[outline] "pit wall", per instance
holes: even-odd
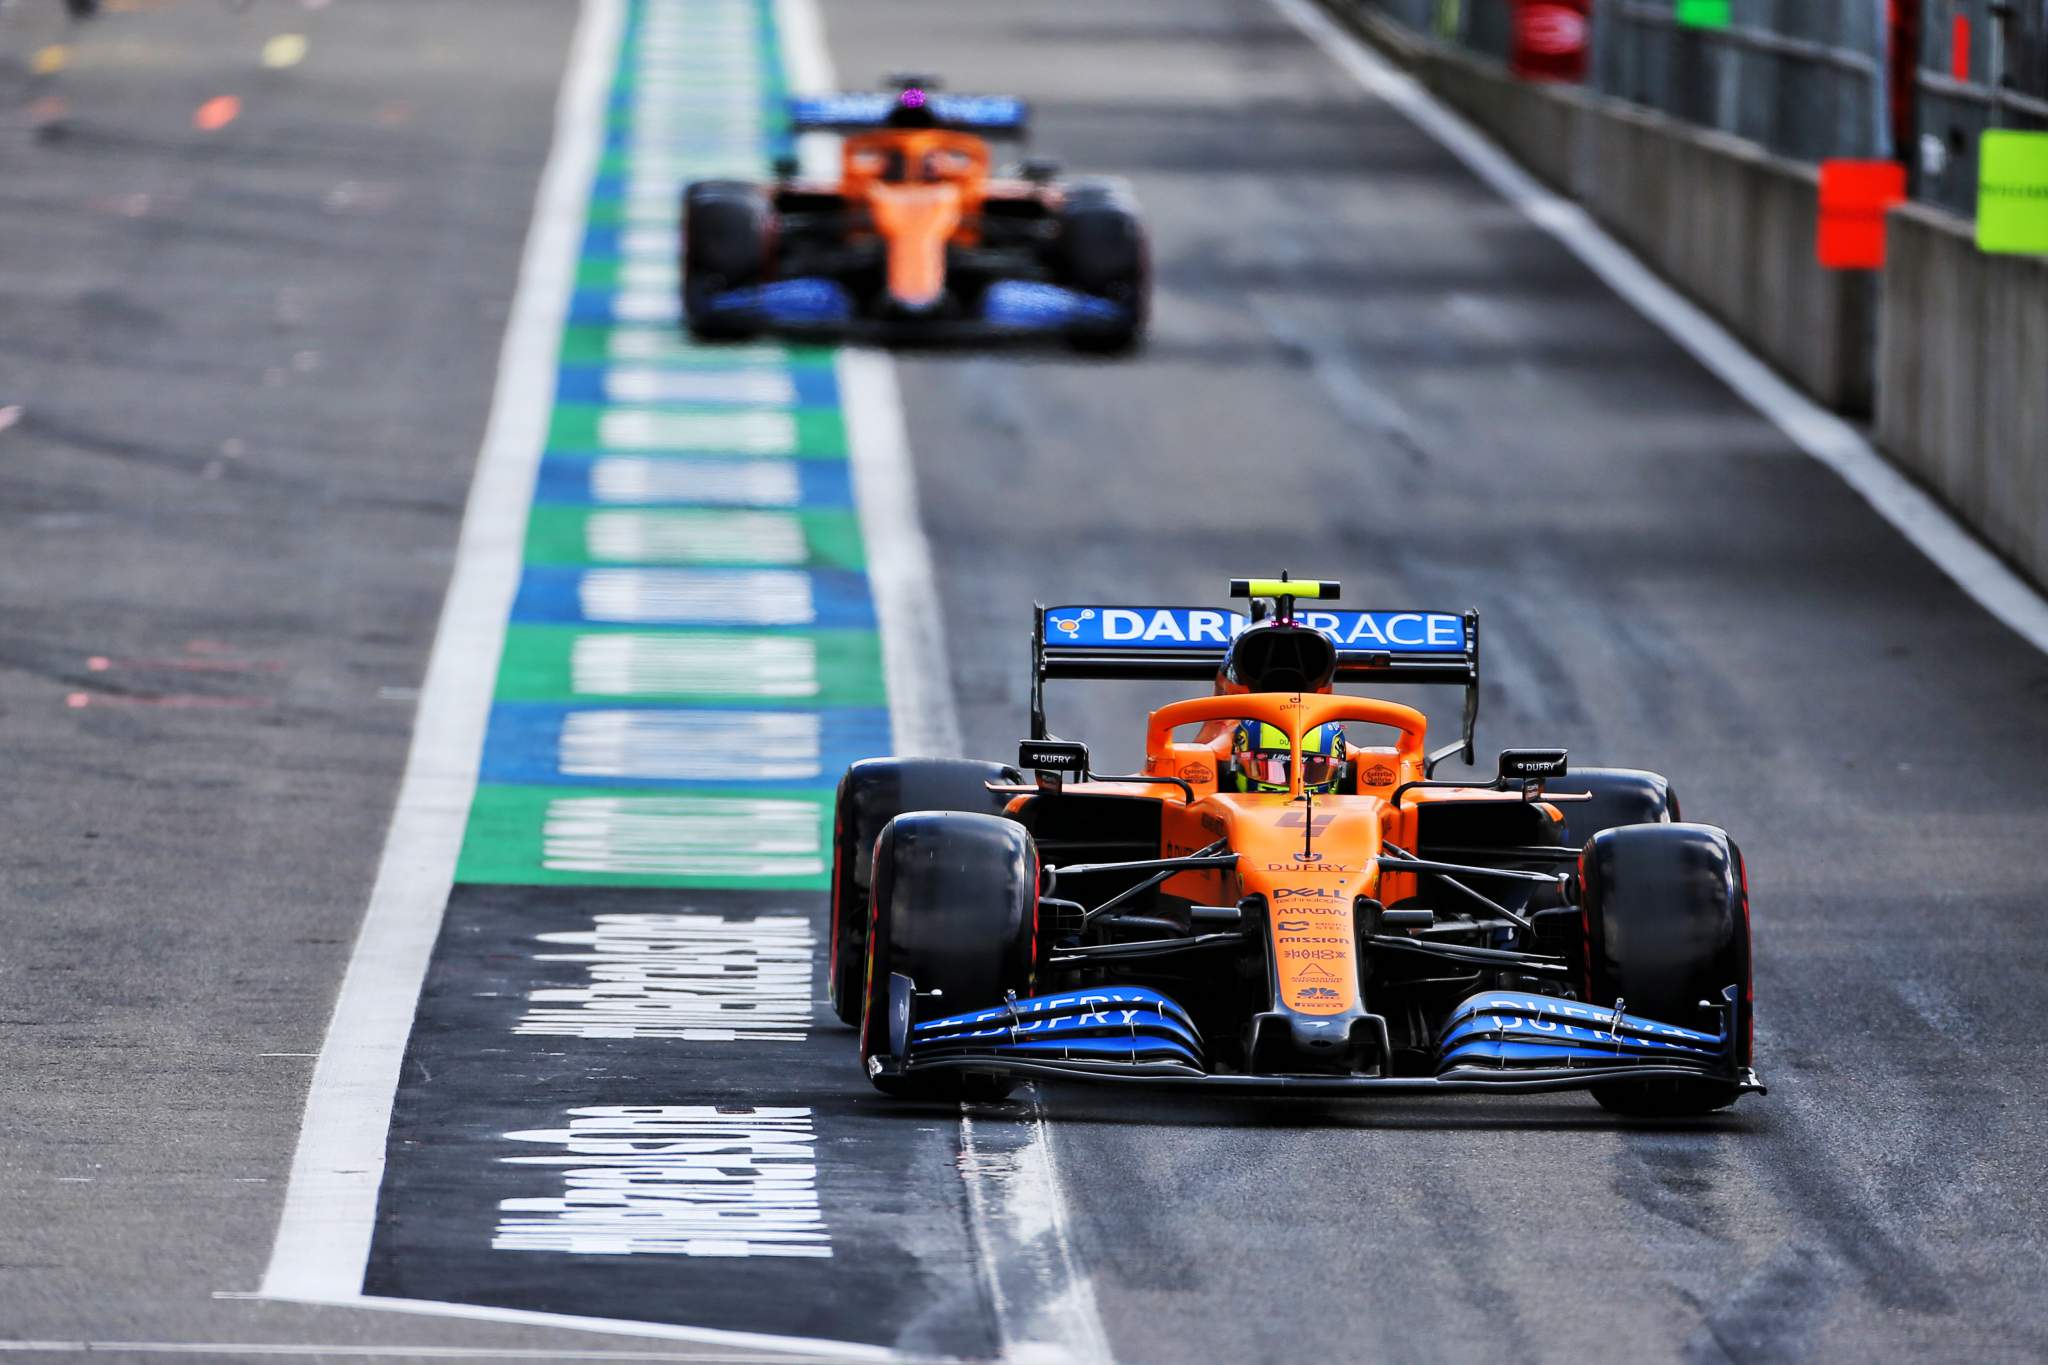
[[[1823,405],[1854,417],[1875,417],[1875,438],[1889,458],[1944,499],[1983,539],[2038,583],[2048,583],[2048,258],[1989,257],[1976,251],[1968,223],[1924,206],[1902,205],[1888,219],[1890,267],[1882,274],[1823,270],[1816,262],[1818,169],[1583,89],[1522,83],[1495,62],[1453,49],[1392,22],[1368,0],[1322,0],[1329,8],[1512,153],[1536,176],[1580,203],[1609,231]]]
[[[1935,209],[1913,204],[1893,209],[1888,221],[1888,257],[1877,343],[1877,439],[1889,459],[1934,491],[1996,551],[2040,584],[2048,584],[2048,258],[1986,255],[1976,250],[1970,225]]]

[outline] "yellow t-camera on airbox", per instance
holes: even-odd
[[[1334,601],[1341,596],[1341,582],[1325,580],[1294,580],[1284,576],[1279,578],[1257,578],[1231,579],[1230,594],[1233,598],[1273,600],[1279,608],[1279,616],[1283,619],[1291,618],[1293,602],[1297,600]]]

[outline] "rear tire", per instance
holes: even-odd
[[[911,978],[920,993],[940,992],[934,1014],[951,1015],[1001,1004],[1007,992],[1031,993],[1037,946],[1038,856],[1030,834],[1014,821],[990,815],[921,811],[890,820],[876,846],[874,895],[863,982],[865,1002],[860,1047],[864,1070],[871,1057],[888,1055],[887,1023],[890,976],[898,972]],[[1001,1075],[940,1071],[918,1076],[871,1076],[878,1089],[896,1098],[995,1101],[1007,1096],[1017,1082]]]
[[[1070,334],[1068,343],[1078,350],[1099,353],[1126,353],[1139,343],[1149,312],[1149,247],[1135,201],[1120,180],[1078,181],[1067,189],[1058,217],[1058,233],[1053,249],[1055,278],[1066,287],[1122,305],[1128,320],[1121,324],[1077,329]]]
[[[1667,823],[1682,819],[1677,796],[1667,778],[1653,772],[1613,768],[1591,768],[1570,772],[1567,776],[1544,782],[1545,793],[1590,795],[1593,799],[1583,802],[1559,802],[1556,807],[1565,817],[1569,846],[1581,846],[1603,830],[1638,824]]]
[[[1581,859],[1590,1003],[1607,1008],[1622,1000],[1629,1013],[1685,1027],[1721,1027],[1702,1019],[1699,1001],[1719,1001],[1728,985],[1738,987],[1737,1008],[1725,1025],[1736,1031],[1736,1066],[1750,1063],[1751,980],[1749,918],[1745,871],[1739,850],[1723,830],[1705,825],[1641,824],[1604,831],[1589,841]],[[1596,1087],[1593,1095],[1606,1109],[1629,1116],[1667,1118],[1705,1114],[1731,1104],[1740,1094],[1732,1082],[1703,1077],[1655,1081],[1617,1082]]]
[[[988,782],[1018,783],[1023,780],[1019,770],[999,764],[970,760],[915,758],[876,758],[853,763],[839,783],[835,805],[834,848],[827,995],[839,1020],[854,1027],[861,1023],[865,997],[862,988],[874,850],[879,836],[892,819],[909,811],[959,811],[993,815],[1003,812],[1010,797],[988,791]]]
[[[1680,819],[1677,796],[1666,778],[1651,771],[1611,768],[1585,768],[1544,784],[1546,794],[1587,794],[1590,801],[1559,801],[1555,807],[1566,819],[1557,841],[1568,847],[1583,848],[1591,838],[1605,830],[1640,824],[1665,824]],[[1585,941],[1581,923],[1566,916],[1539,920],[1542,949],[1567,958],[1581,981],[1585,980]],[[1552,897],[1540,892],[1528,902],[1531,910],[1569,903],[1563,894]]]
[[[770,276],[774,246],[773,213],[763,189],[743,181],[707,181],[690,184],[684,193],[681,302],[686,326],[693,337],[700,340],[739,340],[755,335],[759,329],[748,322],[712,312],[710,303],[719,293],[760,283]]]

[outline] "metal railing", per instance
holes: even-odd
[[[1514,0],[1363,0],[1406,27],[1503,61],[1509,57]]]
[[[1967,216],[1975,211],[1978,138],[1990,128],[2048,131],[2048,3],[2000,3],[1996,0],[1922,0],[1919,62],[1915,76],[1915,145],[1899,149],[1911,169],[1916,196]],[[1967,36],[1967,47],[1959,50],[1958,39]]]
[[[1815,161],[1832,156],[1871,157],[1891,154],[1885,81],[1887,40],[1882,0],[1733,0],[1733,22],[1719,29],[1681,26],[1670,0],[1604,0],[1595,7],[1595,45],[1591,85],[1603,93],[1653,107],[1682,120],[1727,132],[1792,158]]]
[[[1588,83],[1591,89],[1748,140],[1789,158],[1813,162],[1835,157],[1896,157],[1909,165],[1915,195],[1965,215],[1974,212],[1977,139],[1990,128],[2048,130],[2048,0],[1897,0],[1912,24],[1893,29],[1890,0],[1731,0],[1729,25],[1700,28],[1679,23],[1674,0],[1594,0],[1593,48]],[[1485,56],[1508,59],[1517,0],[1366,0],[1400,23]],[[1892,51],[1899,39],[1918,49],[1910,80]],[[1968,59],[1958,64],[1956,42],[1966,34]]]

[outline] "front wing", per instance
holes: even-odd
[[[1740,1092],[1764,1092],[1753,1072],[1738,1063],[1734,1034],[1735,987],[1724,993],[1723,1030],[1709,1033],[1563,999],[1518,992],[1488,991],[1473,995],[1453,1010],[1438,1038],[1435,1075],[1425,1076],[1271,1075],[1211,1072],[1192,1018],[1169,997],[1145,987],[1109,987],[1009,1001],[1001,1007],[918,1022],[912,1017],[918,996],[914,982],[899,973],[890,982],[889,1054],[868,1062],[877,1075],[957,1070],[1174,1088],[1301,1094],[1357,1093],[1436,1094],[1482,1091],[1562,1091],[1621,1081],[1707,1078],[1724,1081]]]
[[[1000,280],[985,289],[979,315],[968,317],[933,315],[862,316],[850,291],[833,278],[821,276],[787,279],[721,292],[702,305],[709,316],[784,334],[818,334],[840,339],[993,339],[1059,336],[1128,327],[1133,320],[1129,308],[1113,301],[1040,281]]]

